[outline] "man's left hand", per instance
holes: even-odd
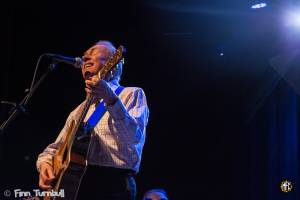
[[[85,80],[86,87],[85,90],[86,92],[91,94],[97,99],[103,99],[106,104],[108,105],[112,105],[116,102],[118,98],[117,96],[109,86],[107,82],[106,81],[101,79],[97,76],[96,75],[87,80]]]

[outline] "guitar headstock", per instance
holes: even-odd
[[[121,44],[117,49],[114,55],[110,57],[104,65],[102,69],[98,72],[98,76],[102,78],[104,78],[107,74],[110,70],[111,71],[113,67],[119,63],[123,58],[124,57],[125,49]]]

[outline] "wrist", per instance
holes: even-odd
[[[115,96],[111,98],[109,98],[106,102],[105,100],[106,105],[113,105],[117,102],[118,98],[119,97]]]

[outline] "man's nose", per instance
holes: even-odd
[[[87,56],[83,56],[82,58],[83,62],[87,62],[87,61],[91,60],[91,57]]]

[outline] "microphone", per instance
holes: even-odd
[[[64,56],[60,55],[47,53],[46,56],[50,58],[51,60],[56,62],[59,63],[64,63],[72,65],[76,68],[81,68],[83,62],[81,58],[79,57],[74,57],[76,58]]]

